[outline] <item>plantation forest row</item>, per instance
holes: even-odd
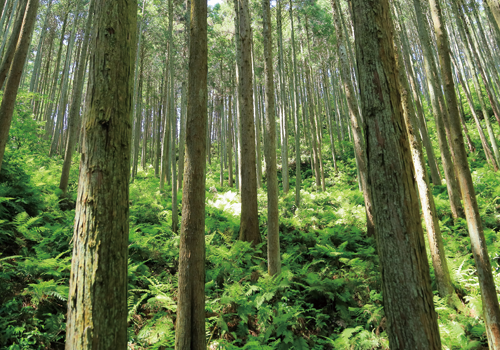
[[[224,0],[220,2],[197,0],[0,0],[0,349],[133,349],[183,350],[228,349],[412,349],[500,349],[500,0]]]

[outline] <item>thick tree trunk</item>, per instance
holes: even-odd
[[[3,97],[0,106],[0,172],[1,169],[9,132],[14,110],[15,103],[19,87],[21,77],[24,67],[36,19],[37,11],[39,4],[39,0],[29,0],[26,9],[19,39],[13,58]]]
[[[472,250],[474,257],[485,310],[484,315],[490,349],[500,349],[500,311],[488,253],[474,188],[461,132],[457,100],[455,93],[451,67],[449,40],[439,3],[435,0],[429,0],[436,37],[447,105],[449,109],[452,140],[455,153],[458,172],[458,178],[463,196],[465,212],[471,241]]]
[[[189,62],[186,136],[186,159],[184,175],[182,206],[182,221],[180,239],[178,297],[175,350],[206,350],[205,321],[205,200],[205,165],[207,114],[207,11],[207,2],[200,0],[191,0],[190,36],[189,43],[190,47]]]
[[[356,38],[356,47],[361,93],[362,109],[366,127],[368,174],[372,193],[377,245],[382,274],[385,313],[388,321],[388,332],[391,349],[441,349],[440,338],[436,314],[434,310],[429,271],[412,170],[408,139],[405,133],[397,63],[395,59],[392,33],[393,29],[388,0],[353,0],[354,25]]]
[[[112,1],[97,0],[95,14],[92,62],[89,73],[91,90],[83,123],[84,135],[74,230],[74,244],[68,302],[68,317],[66,329],[66,350],[93,349],[107,350],[127,348],[127,266],[128,254],[131,121],[133,82],[132,74],[134,63],[137,5],[135,1]]]

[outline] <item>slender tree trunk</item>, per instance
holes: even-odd
[[[180,189],[182,186],[184,174],[184,157],[186,137],[186,83],[187,82],[183,81],[181,91],[181,112],[180,125],[179,148],[179,156],[178,179],[178,188]]]
[[[68,122],[68,140],[66,146],[62,171],[59,188],[65,193],[67,189],[72,158],[72,157],[77,139],[77,134],[79,122],[79,118],[85,73],[87,55],[92,21],[94,10],[94,6],[95,0],[91,0],[89,7],[89,11],[86,24],[84,38],[80,55],[77,76],[74,85],[71,107],[69,113]]]
[[[73,27],[70,35],[63,73],[62,77],[60,98],[56,122],[53,134],[49,156],[53,156],[57,149],[58,143],[63,126],[64,115],[66,114],[67,105],[68,101],[68,88],[69,84],[70,68],[74,45],[76,37],[76,29],[78,25],[78,18],[80,14],[83,1],[78,0],[77,7],[74,16]]]
[[[280,253],[279,232],[278,190],[276,156],[276,122],[274,100],[273,66],[271,25],[270,0],[262,0],[263,12],[263,27],[264,49],[265,85],[266,136],[265,149],[267,185],[268,211],[267,233],[268,237],[268,273],[272,275],[280,273],[281,269]]]
[[[436,127],[442,159],[443,166],[449,198],[450,206],[453,218],[464,217],[463,207],[460,202],[461,198],[456,177],[455,169],[446,135],[446,127],[448,116],[442,97],[441,87],[438,83],[438,75],[437,70],[431,49],[430,37],[427,29],[427,25],[423,16],[421,5],[419,0],[413,0],[417,18],[419,37],[421,41],[428,86],[430,93],[431,103],[436,123]]]
[[[449,298],[450,304],[461,305],[455,293],[452,285],[446,258],[446,254],[440,229],[433,196],[429,184],[421,142],[418,131],[418,125],[414,108],[410,95],[410,89],[406,75],[404,73],[405,65],[400,54],[398,54],[399,79],[401,91],[401,99],[403,115],[410,147],[413,163],[413,167],[415,172],[414,176],[417,183],[420,200],[426,226],[431,256],[435,274],[437,288],[439,293],[442,298]],[[400,42],[395,36],[395,49],[401,47]],[[412,63],[407,60],[407,68]],[[400,16],[395,17],[400,21]]]
[[[17,48],[26,11],[28,3],[28,0],[21,0],[17,9],[15,19],[14,26],[11,34],[9,40],[6,51],[3,55],[3,58],[0,67],[0,88],[2,88],[6,80],[8,74],[11,67],[12,61]],[[0,53],[2,54],[3,49]]]
[[[13,58],[9,76],[6,85],[3,97],[0,106],[0,172],[2,164],[13,114],[21,77],[29,47],[36,19],[37,11],[39,4],[39,0],[29,0],[26,9],[19,39]]]
[[[41,66],[42,60],[42,55],[43,53],[42,46],[48,31],[48,21],[51,16],[51,12],[52,0],[49,0],[46,13],[44,14],[45,19],[41,28],[42,31],[40,37],[38,45],[36,51],[36,56],[35,60],[31,79],[30,84],[30,92],[37,92],[38,82],[40,79],[40,75],[39,71]]]
[[[205,187],[205,165],[207,110],[207,1],[191,0],[190,41],[187,112],[186,135],[186,158],[182,205],[182,221],[180,239],[178,297],[175,350],[206,350],[205,325]]]
[[[413,176],[407,135],[401,127],[404,123],[397,63],[395,58],[392,34],[393,29],[388,0],[353,0],[354,25],[356,38],[356,47],[363,116],[365,118],[368,160],[368,171],[372,193],[377,245],[382,274],[385,313],[388,321],[388,332],[391,349],[441,349],[440,338],[436,314],[434,310],[429,271]]]
[[[90,67],[91,88],[84,123],[85,132],[80,169],[80,176],[74,230],[74,244],[68,302],[68,319],[66,327],[66,350],[93,349],[107,350],[127,348],[127,274],[129,219],[129,195],[131,120],[133,84],[131,72],[133,71],[136,30],[136,14],[137,6],[134,1],[109,1],[97,0],[96,5],[93,43],[94,47]]]
[[[291,33],[292,59],[293,60],[292,73],[292,83],[291,85],[293,93],[293,100],[292,109],[294,117],[295,135],[295,152],[296,174],[295,205],[298,209],[300,206],[301,175],[301,159],[300,136],[300,130],[299,117],[298,113],[299,105],[298,79],[296,58],[295,37],[294,30],[293,11],[293,7],[292,0],[290,0],[289,5]]]
[[[450,114],[450,120],[453,144],[455,151],[458,173],[458,177],[464,200],[465,215],[467,220],[472,249],[474,257],[485,310],[484,315],[490,349],[500,349],[500,311],[488,253],[475,193],[468,163],[459,121],[457,99],[455,93],[451,67],[448,36],[439,4],[436,0],[429,0],[436,37],[442,74],[444,82],[445,94]]]
[[[252,40],[250,26],[250,18],[248,0],[238,0],[239,12],[239,31],[241,43],[240,47],[241,53],[239,84],[240,133],[241,143],[241,201],[242,201],[239,239],[250,242],[254,245],[261,242],[259,227],[257,201],[257,191],[255,137],[255,132],[253,106],[253,96],[252,75],[251,52]]]
[[[53,130],[53,122],[52,115],[54,103],[56,99],[57,84],[59,79],[60,72],[59,72],[62,53],[62,48],[63,50],[66,29],[69,12],[69,7],[68,5],[65,11],[65,16],[62,27],[61,34],[54,72],[53,73],[53,78],[52,85],[50,91],[49,103],[47,105],[45,111],[45,122],[46,120],[45,129],[46,133],[45,136],[47,139]]]
[[[281,171],[282,175],[283,192],[288,194],[289,188],[288,152],[288,135],[286,99],[285,84],[285,79],[284,75],[285,73],[283,53],[283,36],[282,29],[281,0],[277,0],[277,20],[278,40],[279,60],[279,64],[278,68],[279,72],[280,109],[281,143],[281,159],[282,167]]]
[[[233,156],[232,152],[233,144],[233,135],[232,128],[233,130],[232,119],[232,94],[229,94],[228,99],[228,127],[227,131],[228,139],[227,137],[228,145],[227,147],[228,151],[228,186],[232,188],[233,186],[233,159],[232,161]]]
[[[367,231],[370,236],[374,234],[373,204],[371,197],[371,192],[368,187],[368,179],[365,146],[363,140],[363,136],[359,122],[359,109],[349,71],[349,64],[347,60],[347,53],[343,39],[342,30],[338,14],[340,10],[338,4],[338,0],[332,0],[331,2],[334,13],[335,24],[337,36],[337,45],[340,63],[340,70],[344,87],[345,96],[347,100],[354,141],[354,146],[359,173],[359,179],[364,198],[367,220]]]

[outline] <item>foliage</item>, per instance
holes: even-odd
[[[293,190],[279,197],[282,273],[273,277],[267,274],[265,243],[253,248],[247,243],[238,241],[240,202],[237,190],[220,184],[217,159],[207,170],[206,197],[206,313],[207,339],[210,349],[389,349],[374,237],[367,237],[363,195],[359,192],[351,144],[346,143],[343,155],[338,162],[339,169],[336,173],[330,164],[326,164],[327,192],[318,192],[307,159],[303,164],[302,206],[296,209]],[[67,202],[59,198],[58,184],[61,162],[22,146],[8,151],[0,176],[0,293],[0,347],[12,349],[34,349],[61,348],[65,338],[65,315],[71,256],[74,213],[73,207],[76,195],[77,169],[72,169]],[[174,348],[179,237],[172,232],[170,184],[163,194],[151,167],[139,171],[130,188],[129,291],[129,346],[134,349],[170,349]],[[476,349],[486,346],[485,330],[481,315],[482,305],[465,220],[452,220],[445,186],[436,184],[433,191],[454,285],[463,305],[461,310],[451,309],[445,301],[436,296],[435,303],[439,317],[441,336],[445,349]],[[497,236],[500,226],[500,181],[480,159],[472,172],[489,251],[492,259],[496,283],[500,283],[500,244]],[[259,219],[262,235],[266,235],[267,199],[264,186],[258,193]],[[294,168],[289,172],[293,183]],[[176,205],[181,208],[181,194]]]

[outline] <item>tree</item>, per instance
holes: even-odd
[[[16,99],[22,74],[26,59],[36,18],[39,0],[29,0],[23,17],[24,19],[20,31],[20,35],[13,58],[3,97],[0,106],[0,172],[1,169],[11,123]]]
[[[133,90],[133,73],[136,38],[137,2],[124,0],[109,1],[97,0],[95,6],[95,19],[90,74],[90,91],[83,123],[84,133],[74,231],[74,243],[69,292],[66,349],[127,349],[127,273],[129,220],[129,192],[132,96]]]
[[[207,2],[203,0],[191,0],[190,21],[188,91],[186,130],[185,161],[182,206],[182,219],[180,240],[177,320],[175,346],[175,350],[205,350],[205,253],[205,175],[207,104],[208,95],[207,90],[207,58],[208,54],[207,43]]]
[[[375,225],[375,234],[382,273],[384,308],[388,323],[388,332],[391,349],[441,349],[441,345],[436,313],[434,311],[428,263],[426,255],[422,228],[412,170],[408,139],[405,133],[398,72],[398,66],[395,56],[392,34],[393,28],[388,0],[354,0],[352,4],[361,101],[367,144],[368,179],[372,195]]]
[[[256,155],[255,144],[255,129],[254,124],[253,101],[252,71],[251,56],[252,37],[250,27],[250,18],[248,0],[238,0],[239,26],[239,35],[241,55],[239,74],[239,100],[240,122],[241,158],[241,200],[242,204],[241,209],[240,232],[239,239],[257,244],[261,242],[259,227],[257,201]]]
[[[279,236],[278,189],[276,155],[276,120],[275,115],[274,92],[272,48],[271,25],[270,4],[269,0],[262,0],[263,12],[263,26],[265,77],[266,89],[265,97],[266,127],[266,142],[264,143],[266,163],[266,167],[268,202],[268,222],[267,226],[268,242],[268,271],[271,276],[281,271]]]
[[[66,192],[68,184],[70,169],[77,136],[78,135],[79,115],[83,89],[88,48],[88,46],[90,39],[90,33],[94,9],[95,0],[91,0],[89,6],[89,12],[85,28],[85,34],[80,55],[79,64],[74,88],[73,90],[71,107],[69,111],[68,122],[68,137],[66,145],[65,153],[59,188],[64,192]]]
[[[465,213],[475,262],[484,306],[484,315],[490,349],[500,349],[500,310],[494,282],[481,219],[463,140],[460,124],[458,107],[451,67],[450,50],[448,37],[440,5],[436,0],[429,0],[436,38],[446,100],[450,117],[450,127],[452,135],[452,143],[455,153],[455,159],[458,172],[458,179],[463,196]]]

